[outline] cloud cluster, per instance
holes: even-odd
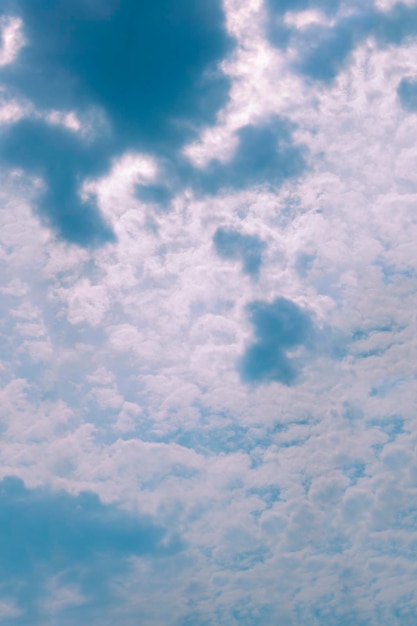
[[[55,3],[8,0],[1,18],[0,173],[1,424],[0,521],[2,525],[0,617],[11,624],[174,624],[297,626],[308,624],[414,625],[417,614],[415,550],[417,465],[415,428],[416,184],[415,78],[416,74],[415,3],[242,0],[149,3],[75,0]]]

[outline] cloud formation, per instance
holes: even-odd
[[[417,136],[414,99],[417,51],[414,0],[260,2],[255,0],[164,2],[146,6],[125,1],[83,0],[33,3],[8,0],[2,3],[0,58],[0,425],[1,622],[10,625],[80,624],[254,626],[414,625],[417,615],[415,548],[417,476],[415,398],[416,236]]]

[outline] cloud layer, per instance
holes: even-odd
[[[7,624],[80,624],[256,626],[403,626],[417,620],[415,548],[417,477],[415,397],[416,226],[416,3],[242,0],[144,3],[111,0],[42,2],[6,0],[0,18],[0,275],[1,557],[0,620]]]

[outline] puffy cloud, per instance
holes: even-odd
[[[183,127],[169,98],[146,118],[163,120],[153,138],[123,130],[123,111],[114,111],[102,86],[95,97],[88,92],[87,68],[80,73],[79,92],[42,93],[39,77],[20,94],[10,87],[38,47],[49,42],[28,38],[45,9],[22,4],[22,32],[27,43],[2,70],[2,161],[0,231],[1,475],[23,478],[3,482],[3,508],[19,519],[25,581],[13,574],[0,589],[0,614],[6,623],[115,624],[296,624],[398,624],[415,622],[415,547],[417,458],[415,452],[415,340],[416,281],[415,242],[416,132],[412,101],[416,53],[412,19],[413,5],[309,2],[264,4],[258,0],[225,0],[225,26],[236,39],[235,49],[215,54],[230,87],[227,102],[208,100],[209,111],[201,112],[192,92],[185,91]],[[79,19],[73,31],[110,29],[115,4],[79,1],[58,3],[55,20],[71,9]],[[266,18],[286,36],[278,47],[265,37]],[[307,54],[322,50],[324,64],[299,72]],[[65,208],[65,191],[76,209],[72,216],[51,209],[53,197]],[[73,72],[77,62],[50,56],[54,70]],[[330,59],[325,54],[339,50],[333,37],[345,33],[346,48]],[[65,221],[87,226],[78,241]],[[314,72],[331,75],[333,79],[310,80]],[[8,15],[20,15],[13,0]],[[62,184],[54,174],[62,162]],[[62,33],[50,44],[63,45]],[[151,550],[142,552],[144,536]]]
[[[23,46],[25,42],[22,32],[22,22],[19,18],[7,16],[0,16],[1,41],[0,56],[0,67],[12,63],[17,56],[20,50]]]

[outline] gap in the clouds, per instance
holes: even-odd
[[[293,138],[293,132],[297,127],[287,119],[274,115],[258,123],[240,127],[236,132],[238,142],[234,153],[229,161],[225,163],[221,163],[216,160],[212,160],[201,174],[198,184],[203,192],[211,194],[218,193],[221,189],[240,190],[252,186],[261,185],[268,188],[277,189],[288,179],[295,179],[303,174],[307,167],[307,148],[303,145],[296,143]]]
[[[354,329],[352,333],[351,349],[354,351],[356,357],[363,359],[382,356],[384,354],[391,348],[393,342],[392,338],[396,333],[401,331],[403,328],[394,324],[379,325],[365,330],[361,328]],[[386,344],[379,347],[369,347],[369,341],[377,337]]]
[[[221,1],[162,0],[157,5],[129,0],[92,4],[87,0],[63,1],[53,8],[48,0],[39,0],[35,6],[31,0],[11,0],[7,8],[22,18],[25,40],[17,61],[0,68],[0,80],[10,92],[31,102],[37,111],[70,111],[82,118],[86,111],[100,109],[108,122],[109,132],[99,133],[87,143],[72,130],[37,119],[24,119],[3,131],[1,157],[3,166],[20,167],[44,179],[46,187],[38,201],[38,209],[41,216],[61,239],[86,247],[115,242],[114,233],[94,204],[80,198],[79,185],[85,179],[99,176],[108,171],[112,159],[128,150],[175,154],[206,125],[214,123],[217,113],[229,99],[230,78],[221,71],[220,62],[232,52],[235,44],[227,32]]]
[[[90,201],[81,199],[79,185],[84,176],[98,176],[106,170],[108,163],[106,153],[109,149],[108,142],[102,143],[98,149],[95,145],[87,146],[70,130],[38,120],[24,119],[9,127],[3,134],[0,152],[0,161],[8,167],[22,168],[28,174],[41,178],[44,182],[43,189],[39,191],[37,202],[38,213],[42,222],[57,232],[63,240],[83,246],[94,246],[115,241],[114,234],[96,207]]]
[[[169,209],[173,198],[174,194],[166,185],[160,184],[146,185],[142,184],[138,184],[136,188],[136,194],[139,199],[140,200],[146,203],[154,205],[163,209]]]
[[[400,102],[403,108],[408,111],[413,113],[417,111],[417,79],[414,77],[406,77],[401,80],[398,86],[397,90],[397,94]]]
[[[265,24],[265,31],[270,42],[279,49],[285,49],[290,45],[294,35],[294,27],[285,20],[285,14],[291,12],[318,11],[322,11],[326,17],[333,17],[338,11],[342,0],[265,0],[267,16]]]
[[[59,582],[58,587],[79,589],[81,601],[73,606],[69,603],[69,614],[75,617],[82,608],[83,620],[89,615],[93,622],[118,602],[115,579],[122,581],[132,568],[132,557],[160,559],[161,564],[184,548],[178,536],[170,536],[167,530],[158,524],[150,517],[136,515],[111,504],[105,504],[93,493],[84,492],[77,495],[71,495],[63,491],[55,492],[45,488],[28,489],[19,478],[9,477],[0,481],[0,533],[1,553],[0,570],[8,595],[15,598],[23,614],[14,623],[21,625],[46,623],[42,604],[48,597],[51,581]],[[62,620],[69,616],[64,605],[61,615]]]
[[[412,267],[410,262],[410,267],[406,268],[400,268],[392,264],[385,262],[382,259],[377,261],[376,265],[381,268],[383,279],[384,285],[390,285],[394,284],[402,279],[416,279],[417,275],[416,270]]]
[[[282,297],[277,297],[273,302],[254,301],[247,306],[247,310],[250,321],[254,329],[254,342],[248,346],[238,363],[238,370],[242,381],[253,385],[266,384],[275,382],[288,386],[296,384],[301,363],[297,352],[299,348],[313,351],[317,340],[317,331],[312,313],[300,307],[292,301]]]
[[[337,11],[343,3],[324,0],[296,0],[296,2],[280,2],[280,0],[267,0],[267,6],[269,17],[266,28],[270,42],[277,47],[283,49],[292,48],[296,53],[296,60],[292,63],[293,69],[308,79],[312,79],[327,84],[331,83],[346,66],[355,48],[371,36],[381,48],[400,44],[417,35],[417,6],[397,2],[387,11],[379,10],[373,3],[365,1],[352,6],[350,11]],[[323,19],[317,19],[298,27],[296,21],[292,23],[284,20],[282,15],[289,11],[296,12],[312,9],[322,11]],[[399,92],[400,99],[403,98],[405,106],[409,103],[413,106],[413,88],[404,83]]]
[[[241,262],[243,272],[254,279],[258,278],[263,259],[263,254],[267,247],[266,243],[256,235],[247,235],[235,230],[219,227],[216,231],[213,237],[213,243],[217,253],[220,257],[226,260],[237,261]]]
[[[379,384],[372,387],[370,393],[370,397],[382,398],[386,398],[393,389],[397,388],[407,380],[404,376],[386,376]]]
[[[254,487],[247,490],[247,496],[256,496],[265,503],[265,507],[261,509],[262,511],[266,510],[270,510],[274,505],[278,501],[282,500],[281,493],[281,489],[277,485],[273,485],[265,485],[261,487]]]
[[[273,444],[279,448],[297,447],[302,445],[309,439],[310,433],[301,438],[287,439],[281,437],[291,431],[292,427],[301,425],[310,426],[316,422],[315,418],[285,422],[275,422],[269,425],[261,423],[244,426],[240,425],[232,415],[228,418],[224,413],[220,414],[205,409],[197,426],[185,429],[179,428],[173,428],[171,432],[164,435],[157,435],[153,430],[151,415],[142,423],[148,427],[138,429],[136,433],[130,432],[125,435],[121,434],[117,437],[129,439],[137,437],[144,441],[156,443],[174,443],[208,457],[219,454],[230,454],[241,452],[250,455],[250,465],[253,470],[263,463],[263,452]],[[213,427],[212,423],[216,418],[226,424]]]
[[[345,401],[343,404],[343,411],[342,416],[346,419],[353,424],[353,423],[361,421],[364,417],[364,413],[362,408],[350,402]]]
[[[189,188],[197,199],[205,198],[224,193],[231,193],[254,187],[277,191],[287,180],[295,180],[304,174],[308,166],[307,162],[308,152],[306,146],[294,140],[295,124],[280,116],[274,115],[261,120],[256,124],[249,124],[239,127],[235,132],[237,141],[235,150],[225,162],[212,158],[204,167],[197,167],[179,151],[157,151],[152,154],[158,163],[159,175],[151,185],[138,184],[136,188],[136,195],[140,200],[153,206],[156,211],[166,211],[170,209],[173,197]],[[252,271],[249,264],[246,269]]]
[[[104,408],[96,403],[90,389],[86,388],[84,394],[89,397],[82,407],[84,421],[95,426],[91,434],[92,441],[99,445],[112,445],[119,441],[138,441],[157,444],[175,444],[210,459],[213,455],[243,453],[248,455],[251,469],[255,469],[263,464],[263,453],[272,445],[284,449],[303,446],[312,435],[308,432],[302,436],[298,434],[291,439],[290,435],[293,427],[314,425],[317,421],[314,417],[287,422],[255,423],[248,425],[241,425],[236,418],[223,412],[219,413],[208,408],[200,409],[200,418],[196,424],[185,428],[178,426],[178,416],[168,414],[165,419],[164,433],[159,432],[160,428],[151,411],[147,406],[146,393],[141,401],[140,392],[133,397],[131,391],[133,381],[126,385],[128,391],[123,401],[140,408],[140,413],[136,415],[132,426],[121,431],[117,426],[118,417],[123,407]],[[188,469],[178,466],[178,470],[184,477]]]
[[[366,475],[366,464],[361,461],[353,461],[346,463],[343,467],[343,472],[350,480],[352,485],[356,485],[358,481]]]
[[[301,278],[305,279],[308,275],[313,266],[314,262],[316,258],[316,255],[302,252],[298,255],[297,260],[295,266],[296,270]]]
[[[405,432],[405,419],[397,415],[388,416],[379,418],[374,418],[366,422],[366,429],[374,428],[378,428],[386,434],[388,438],[387,443],[391,443],[395,441],[397,437]]]

